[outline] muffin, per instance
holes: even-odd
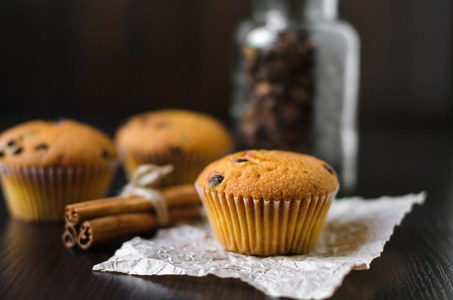
[[[7,130],[0,134],[0,177],[3,191],[9,213],[14,218],[26,221],[54,221],[63,220],[65,205],[77,202],[104,197],[107,192],[118,164],[116,151],[112,140],[106,135],[90,126],[71,120],[63,120],[55,122],[37,120],[24,123]]]
[[[245,254],[266,256],[271,255],[303,254],[312,250],[316,244],[330,206],[338,190],[338,179],[334,170],[325,162],[311,156],[293,152],[264,150],[250,150],[229,155],[208,165],[197,178],[195,185],[200,196],[216,238],[225,249]]]
[[[162,187],[183,184],[192,184],[203,168],[209,163],[225,155],[231,151],[233,144],[232,136],[222,124],[212,117],[202,113],[183,110],[170,109],[144,113],[133,117],[117,131],[115,141],[120,159],[124,166],[126,173],[129,178],[133,172],[139,165],[146,164],[166,165],[171,163],[174,167],[174,171],[160,182]]]

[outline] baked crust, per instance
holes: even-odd
[[[196,182],[203,189],[222,194],[238,197],[278,201],[279,200],[291,200],[310,199],[317,196],[329,194],[337,190],[338,186],[338,179],[334,170],[327,163],[312,156],[292,152],[272,150],[249,150],[232,154],[213,162],[202,171]]]
[[[112,162],[116,160],[117,154],[112,139],[102,132],[89,125],[68,119],[58,121],[46,121],[40,120],[30,121],[13,127],[0,134],[0,162],[12,166],[35,166],[39,167],[50,166],[61,166],[98,165]]]

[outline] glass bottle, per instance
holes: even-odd
[[[243,22],[238,26],[235,38],[236,58],[233,74],[233,96],[231,108],[231,114],[234,121],[238,148],[243,149],[278,149],[310,153],[330,163],[336,170],[339,176],[341,185],[340,193],[344,195],[349,194],[355,189],[357,178],[358,134],[357,125],[357,101],[359,82],[359,40],[355,30],[347,23],[337,18],[337,0],[252,0],[252,18]]]

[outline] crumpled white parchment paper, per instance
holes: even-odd
[[[149,240],[136,237],[122,245],[110,259],[93,267],[94,271],[118,272],[136,275],[185,275],[201,277],[210,274],[223,278],[237,278],[253,286],[269,296],[305,299],[322,299],[332,296],[350,270],[369,268],[371,261],[380,256],[385,244],[389,240],[395,226],[400,224],[406,213],[410,212],[414,204],[422,204],[426,197],[425,192],[397,197],[387,196],[372,200],[357,198],[346,198],[333,202],[317,245],[311,253],[304,255],[263,257],[249,256],[223,250],[213,236],[207,220],[183,224],[175,227],[160,230],[155,238]]]

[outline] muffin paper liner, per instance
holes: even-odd
[[[135,169],[142,164],[154,164],[162,166],[163,165],[172,164],[174,168],[173,172],[163,179],[161,185],[162,187],[171,186],[182,184],[192,184],[205,166],[227,153],[215,154],[217,155],[199,153],[169,152],[163,153],[131,152],[123,151],[122,155],[124,163],[125,170],[129,179]]]
[[[61,167],[36,167],[8,166],[4,164],[0,164],[0,175],[3,192],[8,210],[11,216],[15,218],[27,221],[63,221],[65,205],[78,202],[100,198],[104,197],[108,191],[117,167],[117,161],[113,163],[97,166]]]
[[[225,249],[245,254],[262,255],[293,254],[302,254],[311,251],[314,247],[318,239],[328,211],[337,191],[321,196],[308,199],[278,200],[280,201],[237,197],[202,189],[196,183],[196,187],[204,206],[215,237]]]

